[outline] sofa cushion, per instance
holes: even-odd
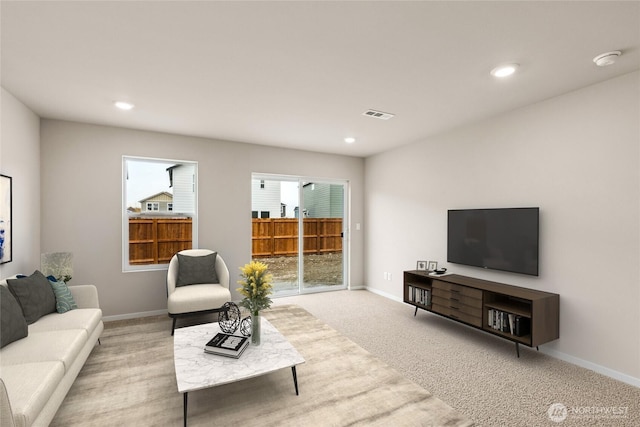
[[[49,332],[72,329],[84,329],[87,333],[87,338],[91,335],[102,319],[102,311],[99,309],[75,309],[62,314],[54,313],[44,316],[34,323],[28,326],[30,334],[37,332]]]
[[[7,280],[9,288],[18,301],[22,309],[26,321],[29,325],[34,322],[44,315],[56,311],[56,305],[55,296],[49,282],[43,274],[36,270],[32,275],[24,278],[12,279]]]
[[[63,363],[65,370],[69,369],[88,340],[87,332],[83,329],[72,329],[52,332],[31,332],[28,338],[16,341],[3,348],[0,362],[0,366],[17,365],[25,363],[30,363],[50,361],[59,361]]]
[[[214,252],[210,254],[202,256],[189,256],[178,253],[178,275],[176,283],[176,287],[197,284],[212,284],[219,283],[215,268],[217,253]]]
[[[25,337],[28,335],[28,328],[19,303],[11,293],[8,288],[4,286],[0,286],[0,348],[4,347],[8,344]]]
[[[64,313],[70,310],[77,309],[78,307],[66,283],[63,281],[50,280],[52,279],[48,278],[51,286],[53,290],[56,302],[56,311],[59,313]]]
[[[11,403],[11,407],[17,427],[31,426],[40,414],[59,384],[63,379],[65,372],[62,362],[58,361],[48,361],[50,362],[27,363],[0,367],[0,375],[6,386],[8,396]]]

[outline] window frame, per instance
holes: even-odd
[[[168,263],[159,264],[129,265],[129,214],[127,210],[127,185],[128,173],[127,162],[131,161],[168,164],[190,164],[195,165],[193,189],[195,193],[194,202],[194,213],[185,214],[192,218],[192,248],[198,248],[198,204],[199,196],[198,173],[198,161],[176,159],[144,157],[127,155],[123,155],[121,164],[122,168],[121,182],[122,186],[122,195],[121,206],[122,222],[121,226],[122,234],[121,238],[122,244],[122,272],[161,271],[168,269]],[[175,215],[179,215],[172,212]]]

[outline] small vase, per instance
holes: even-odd
[[[261,317],[258,312],[251,314],[251,344],[256,346],[260,345],[261,337]]]

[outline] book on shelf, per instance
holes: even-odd
[[[411,283],[407,285],[408,301],[413,303],[422,305],[427,306],[431,306],[431,289],[421,287]]]
[[[488,315],[487,320],[487,326],[492,329],[520,337],[530,334],[530,318],[491,308],[487,311]]]
[[[518,336],[519,337],[524,336],[529,334],[531,329],[530,324],[530,319],[525,317],[520,316],[516,316],[514,328],[514,335]]]
[[[239,358],[249,344],[249,340],[248,337],[228,334],[220,332],[215,335],[205,346],[204,350],[206,353],[224,356],[228,357]]]

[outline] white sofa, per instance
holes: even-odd
[[[68,286],[78,307],[61,314],[56,312],[47,314],[28,326],[28,336],[13,342],[0,349],[0,427],[48,426],[56,413],[89,355],[98,341],[104,327],[96,287],[92,285]],[[6,280],[1,280],[0,285],[7,286]]]

